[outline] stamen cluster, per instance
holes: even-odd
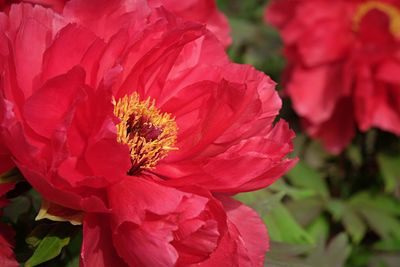
[[[113,101],[114,107],[114,115],[120,119],[120,123],[117,126],[117,142],[128,145],[130,149],[130,154],[132,163],[132,167],[127,173],[131,175],[142,169],[151,169],[155,167],[158,161],[166,157],[171,150],[177,150],[175,146],[177,135],[177,126],[173,117],[168,113],[162,113],[155,105],[155,100],[148,98],[143,102],[137,93],[132,94]]]

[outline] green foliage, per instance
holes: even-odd
[[[311,266],[320,267],[339,267],[343,266],[347,258],[351,251],[351,247],[349,243],[347,235],[345,233],[341,233],[336,236],[324,247],[323,242],[312,251],[306,260]]]
[[[372,196],[364,192],[357,195],[351,199],[349,203],[364,219],[372,230],[377,234],[384,240],[400,240],[400,222],[399,218],[400,212],[400,203],[397,201],[389,197],[384,195],[378,196]]]
[[[327,184],[322,175],[315,170],[308,166],[303,162],[299,162],[287,175],[288,180],[293,184],[293,186],[305,189],[308,189],[315,193],[315,194],[325,198],[329,197],[329,193]]]
[[[274,240],[279,242],[294,243],[312,243],[312,239],[308,234],[299,224],[293,217],[286,207],[282,204],[278,204],[266,214],[263,218],[269,230],[270,236]]]
[[[400,188],[400,155],[389,155],[381,153],[377,157],[380,168],[385,185],[385,191],[389,193],[391,193],[395,192],[395,190]]]
[[[61,266],[79,266],[79,257],[81,242],[80,226],[75,226],[65,222],[53,222],[49,220],[41,220],[35,222],[35,218],[40,209],[41,198],[37,192],[31,189],[27,188],[28,184],[20,179],[19,182],[11,193],[18,196],[10,199],[10,203],[4,208],[3,214],[3,218],[7,223],[11,223],[16,233],[16,239],[15,254],[18,261],[24,266],[30,267],[37,266],[48,266],[52,267]]]
[[[367,226],[365,222],[364,222],[359,214],[359,213],[350,207],[346,206],[341,219],[341,220],[344,227],[351,237],[354,243],[358,243],[362,240],[365,235],[367,230]]]
[[[43,237],[41,236],[43,229],[39,231],[34,230],[34,234],[26,242],[31,245],[36,248],[35,249],[32,256],[29,258],[25,264],[26,267],[31,267],[36,266],[42,263],[50,260],[58,256],[63,248],[70,243],[70,227],[65,227],[65,225],[57,224]],[[37,231],[39,235],[36,234]]]

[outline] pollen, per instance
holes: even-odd
[[[128,145],[130,149],[130,155],[132,164],[132,168],[128,172],[129,176],[144,169],[153,169],[157,165],[158,161],[166,157],[170,151],[178,149],[175,146],[177,138],[177,133],[178,129],[174,117],[168,113],[162,113],[156,106],[155,100],[150,98],[142,101],[136,92],[131,95],[125,96],[117,100],[113,99],[114,109],[114,115],[121,120],[117,125],[117,142]]]
[[[384,13],[388,16],[390,22],[389,29],[392,34],[397,38],[400,38],[400,10],[396,7],[388,3],[384,3],[379,1],[368,1],[368,2],[361,4],[358,8],[353,18],[353,27],[355,31],[358,31],[361,22],[365,15],[372,10],[378,10]]]

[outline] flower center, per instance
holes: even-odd
[[[139,171],[145,169],[153,169],[156,165],[158,161],[166,157],[171,150],[178,150],[174,147],[177,137],[177,126],[173,117],[168,113],[162,113],[155,105],[155,100],[148,98],[144,101],[141,101],[137,93],[135,93],[117,100],[113,99],[114,109],[114,115],[120,119],[120,123],[117,126],[117,142],[128,145],[130,149],[130,154],[132,166],[128,173],[129,175],[133,175]]]
[[[369,1],[365,3],[360,5],[357,10],[353,18],[353,27],[355,31],[359,31],[360,24],[365,15],[372,10],[378,10],[384,13],[388,16],[389,20],[389,30],[394,37],[400,38],[400,10],[396,7],[388,3],[384,3],[379,1]]]

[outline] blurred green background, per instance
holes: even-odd
[[[319,143],[310,139],[303,134],[299,125],[299,120],[291,108],[290,101],[284,98],[282,117],[287,120],[296,133],[294,156],[301,158],[299,164],[288,174],[269,188],[253,193],[240,194],[237,198],[258,210],[268,227],[271,243],[271,247],[265,265],[271,267],[342,267],[400,267],[400,140],[393,135],[376,130],[357,135],[352,144],[341,155],[333,156],[325,152]],[[239,63],[251,64],[266,73],[278,83],[278,90],[282,93],[280,78],[285,66],[285,60],[282,54],[282,44],[278,32],[263,21],[264,11],[268,1],[262,0],[217,0],[219,8],[228,16],[232,31],[233,43],[228,51],[232,60]]]

